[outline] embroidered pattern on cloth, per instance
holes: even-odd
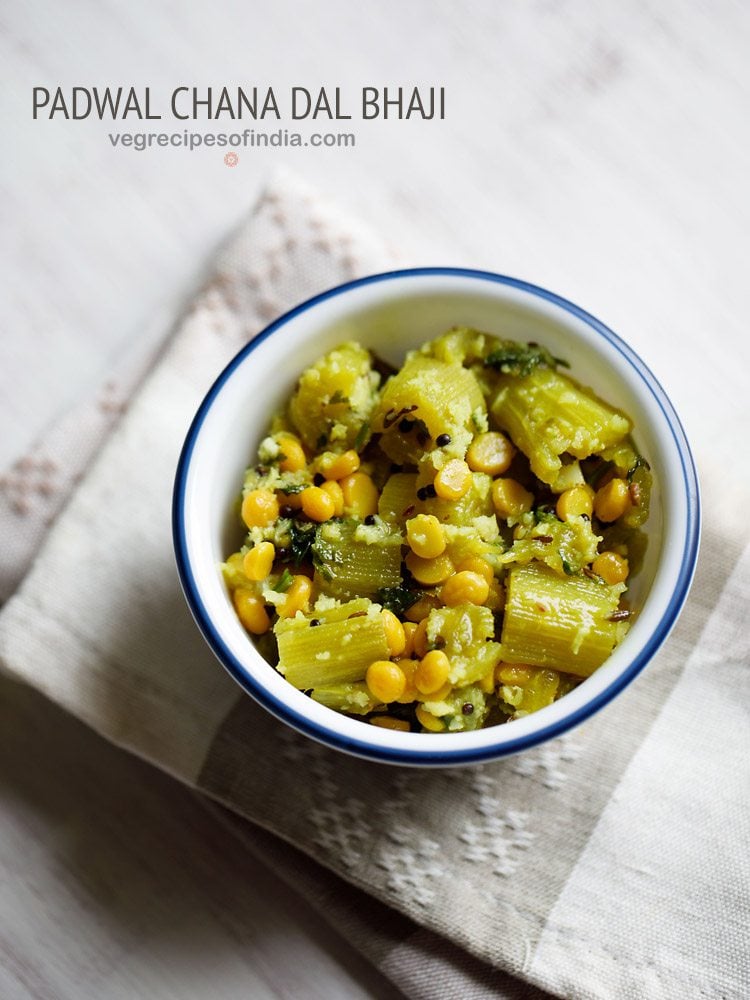
[[[386,888],[396,896],[409,895],[419,906],[428,906],[434,902],[436,893],[431,880],[443,878],[447,870],[437,862],[441,853],[440,844],[428,837],[420,834],[414,824],[396,824],[388,829],[386,842],[381,846],[376,863],[387,872]]]
[[[387,831],[385,839],[380,842],[376,857],[376,865],[387,873],[386,889],[395,896],[407,896],[422,907],[434,903],[436,882],[446,874],[445,868],[438,862],[442,853],[440,844],[421,830],[419,824],[410,821],[410,817],[418,816],[417,785],[418,777],[412,774],[397,774],[392,784],[387,804],[381,810],[381,828]]]
[[[351,796],[347,797],[333,777],[333,763],[331,753],[319,744],[306,740],[289,728],[281,735],[284,746],[282,755],[285,760],[297,765],[305,762],[315,780],[313,799],[314,803],[309,813],[309,818],[315,829],[313,841],[325,855],[337,860],[347,868],[354,868],[360,862],[364,848],[373,831],[371,825],[364,819],[365,807],[363,802]]]
[[[566,733],[557,739],[546,743],[513,759],[512,767],[513,773],[523,777],[532,777],[541,781],[542,785],[551,790],[558,790],[568,777],[564,767],[578,758],[580,751],[572,734]]]
[[[493,874],[507,877],[515,873],[520,864],[518,852],[527,848],[534,840],[533,834],[526,830],[527,814],[514,809],[503,809],[501,791],[496,780],[485,770],[480,770],[472,778],[471,784],[476,810],[480,817],[478,822],[468,820],[458,837],[467,846],[462,854],[463,859],[477,863],[489,863]]]
[[[566,780],[566,765],[578,757],[570,736],[502,765],[485,765],[470,772],[455,769],[397,773],[385,782],[378,806],[368,805],[347,791],[347,767],[337,768],[338,755],[288,729],[283,735],[282,757],[289,763],[309,770],[311,777],[311,801],[306,814],[315,832],[312,839],[321,860],[335,867],[344,867],[356,881],[372,863],[384,873],[384,890],[391,899],[407,899],[421,907],[431,906],[441,894],[449,892],[449,870],[441,860],[445,855],[454,858],[450,879],[455,876],[455,859],[486,868],[488,878],[506,879],[516,874],[524,863],[525,853],[535,840],[529,813],[518,807],[519,795],[509,795],[510,785],[517,785],[518,778],[539,782],[552,792],[560,788]],[[457,781],[468,787],[471,814],[453,822],[441,815],[438,834],[431,819],[436,805],[450,799],[450,787]],[[489,881],[483,895],[492,902],[497,891]],[[447,836],[458,846],[458,854],[444,842]]]
[[[339,282],[349,280],[366,271],[367,267],[357,247],[357,240],[328,212],[321,213],[313,197],[301,193],[300,198],[304,205],[304,215],[290,217],[283,208],[281,195],[272,189],[267,189],[256,204],[254,214],[255,226],[263,233],[266,251],[262,259],[245,268],[229,267],[218,271],[197,301],[195,306],[211,313],[213,329],[220,335],[232,337],[231,324],[222,322],[222,310],[235,324],[238,316],[243,316],[242,340],[254,336],[260,327],[277,318],[299,298],[299,292],[292,288],[301,273],[311,273],[311,290],[316,290],[315,272],[331,272],[333,280]],[[321,288],[331,283],[330,279],[319,284]]]
[[[31,512],[34,502],[40,498],[46,500],[54,494],[58,488],[57,478],[58,470],[57,463],[50,458],[31,452],[16,461],[8,471],[0,477],[0,492],[5,494],[10,505],[16,514],[26,515]]]

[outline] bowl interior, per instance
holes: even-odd
[[[269,709],[316,738],[365,755],[427,763],[441,763],[499,755],[532,745],[583,718],[628,681],[668,630],[666,620],[674,616],[675,586],[685,571],[685,549],[690,530],[689,456],[671,421],[669,407],[647,371],[620,341],[573,307],[527,286],[458,273],[406,273],[348,285],[289,313],[246,347],[218,380],[196,418],[182,459],[182,488],[177,495],[182,570],[190,604],[213,649],[236,678]],[[246,467],[251,464],[272,415],[289,396],[300,373],[320,355],[345,340],[358,340],[392,363],[401,364],[405,352],[457,325],[473,326],[504,337],[538,341],[571,364],[571,375],[632,417],[636,444],[652,465],[655,485],[648,527],[649,543],[643,570],[632,580],[629,596],[640,613],[628,636],[594,675],[560,701],[513,724],[468,733],[436,734],[395,733],[352,720],[315,703],[290,685],[260,657],[234,615],[218,566],[242,538],[236,513],[236,502]]]

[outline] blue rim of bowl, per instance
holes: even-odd
[[[515,754],[558,736],[575,727],[604,707],[643,670],[670,634],[686,599],[696,567],[700,533],[700,496],[697,475],[688,442],[678,416],[657,379],[635,352],[605,324],[572,302],[544,288],[519,279],[480,270],[449,267],[421,267],[374,274],[333,287],[292,308],[256,335],[226,366],[207,393],[190,426],[178,463],[173,494],[172,517],[173,541],[180,580],[191,613],[214,654],[242,688],[273,715],[318,742],[372,761],[407,765],[438,766],[477,763]],[[343,736],[332,728],[324,728],[288,706],[251,678],[218,633],[201,599],[190,564],[183,512],[187,479],[193,450],[202,426],[216,396],[236,369],[260,344],[295,317],[322,302],[357,288],[395,279],[431,276],[458,277],[509,286],[547,301],[577,317],[610,342],[645,383],[665,417],[679,454],[687,504],[686,527],[681,565],[671,600],[650,638],[627,668],[593,699],[569,715],[537,731],[497,745],[444,751],[414,750],[376,746],[367,741]]]

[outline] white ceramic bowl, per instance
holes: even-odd
[[[273,714],[305,734],[328,745],[370,759],[410,765],[450,765],[483,761],[527,749],[574,727],[615,697],[646,665],[671,630],[687,595],[697,558],[700,517],[697,479],[689,448],[676,413],[651,372],[620,338],[581,308],[535,285],[489,273],[445,268],[428,268],[375,275],[332,289],[296,307],[257,335],[219,375],[190,427],[177,470],[173,514],[174,542],[182,585],[196,622],[219,660],[242,687]],[[233,512],[245,469],[251,463],[273,413],[289,395],[301,371],[323,353],[347,339],[358,340],[397,365],[406,351],[456,325],[468,325],[515,340],[537,340],[571,363],[571,375],[632,416],[636,443],[651,465],[655,480],[645,565],[628,592],[639,614],[626,638],[597,672],[557,703],[511,723],[470,732],[426,734],[396,732],[365,724],[321,706],[293,687],[259,655],[234,613],[218,566],[241,539]]]

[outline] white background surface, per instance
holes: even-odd
[[[750,149],[750,11],[745,2],[534,0],[528,2],[298,3],[181,4],[175,1],[36,2],[3,4],[0,60],[5,78],[1,203],[3,314],[0,366],[0,468],[12,462],[73,400],[94,386],[138,341],[161,338],[208,268],[213,253],[251,204],[269,170],[284,163],[389,236],[410,263],[482,266],[543,284],[586,307],[625,337],[651,366],[671,395],[699,457],[750,488],[750,467],[736,458],[739,435],[750,422],[750,398],[743,373],[750,366],[748,256]],[[383,996],[385,988],[331,935],[327,935],[270,876],[230,857],[230,847],[185,794],[33,699],[2,685],[0,912],[8,933],[0,942],[4,996],[205,996],[208,972],[222,996]],[[113,150],[107,122],[31,121],[32,86],[149,85],[164,105],[175,86],[336,86],[353,95],[363,86],[446,86],[446,121],[318,124],[320,132],[341,127],[358,135],[355,150],[242,150],[235,169],[224,167],[221,150]],[[296,979],[300,962],[311,971],[308,985]]]

